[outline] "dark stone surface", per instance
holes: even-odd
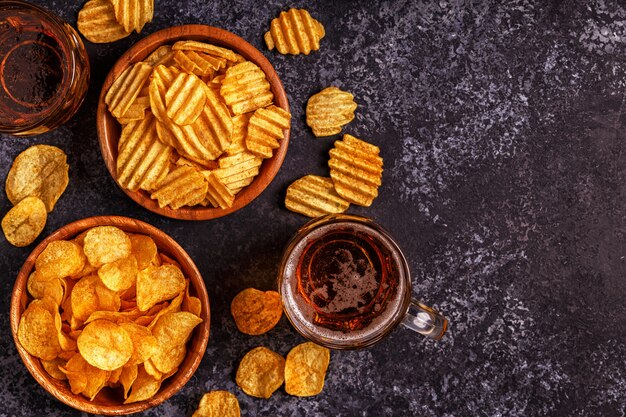
[[[283,79],[294,115],[291,145],[281,172],[264,194],[246,208],[226,218],[194,224],[162,218],[138,207],[115,186],[100,158],[95,128],[96,100],[105,75],[119,55],[140,38],[139,34],[109,45],[87,44],[93,68],[91,87],[85,104],[70,122],[55,132],[29,139],[2,138],[0,142],[0,177],[4,179],[14,157],[30,144],[45,143],[61,146],[69,155],[70,185],[51,215],[42,237],[70,221],[92,215],[121,214],[147,221],[175,237],[194,259],[206,280],[212,303],[211,337],[204,361],[188,385],[176,396],[143,416],[189,416],[205,390],[226,389],[237,395],[244,416],[624,416],[626,412],[626,273],[625,171],[626,7],[623,2],[603,0],[415,1],[157,1],[155,20],[144,28],[145,34],[176,24],[205,23],[234,31],[264,52]],[[304,105],[310,95],[332,83],[353,93],[359,104],[356,119],[344,130],[380,146],[386,165],[379,197],[370,208],[351,208],[350,212],[374,217],[395,236],[410,261],[416,296],[444,312],[452,323],[444,341],[432,343],[402,328],[371,349],[333,353],[323,394],[307,399],[292,398],[280,390],[269,400],[249,398],[236,387],[233,376],[239,359],[250,348],[263,344],[283,354],[302,340],[284,319],[268,334],[254,338],[238,333],[227,310],[231,298],[245,287],[273,288],[282,246],[307,219],[285,210],[282,202],[287,184],[306,173],[327,174],[326,159],[334,138],[315,139],[304,123]],[[51,398],[26,371],[15,350],[7,321],[13,279],[31,248],[16,249],[1,238],[0,267],[3,273],[0,324],[0,416],[76,416],[80,414]],[[271,19],[288,6],[304,6],[327,27],[321,50],[308,56],[287,57],[265,50],[261,38]],[[74,24],[82,1],[40,1]],[[2,192],[0,215],[11,207]]]

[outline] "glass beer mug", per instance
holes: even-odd
[[[407,262],[399,247],[387,232],[369,218],[351,215],[340,214],[325,216],[312,220],[300,229],[287,245],[279,268],[278,285],[286,315],[298,332],[311,341],[333,349],[352,349],[370,346],[385,337],[400,323],[425,336],[438,340],[446,333],[448,322],[441,314],[412,298],[411,279]]]

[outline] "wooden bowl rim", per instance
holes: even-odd
[[[272,157],[264,160],[259,173],[252,183],[237,194],[233,206],[227,209],[207,207],[185,207],[175,210],[168,207],[160,208],[155,200],[150,199],[148,193],[141,190],[133,192],[121,187],[117,181],[116,165],[117,147],[119,136],[111,133],[108,126],[117,122],[109,112],[104,101],[106,93],[116,77],[129,65],[143,59],[161,45],[173,43],[178,40],[187,39],[202,40],[231,49],[258,65],[265,73],[274,96],[274,104],[290,112],[288,99],[281,81],[271,63],[259,50],[242,38],[229,31],[208,25],[191,24],[166,28],[149,35],[136,43],[121,56],[108,73],[100,93],[97,110],[97,131],[100,148],[106,166],[110,174],[120,189],[138,204],[150,211],[166,217],[182,220],[210,220],[230,214],[244,207],[260,195],[276,176],[286,156],[290,135],[290,128],[284,130],[284,137],[280,142],[280,147],[275,149]]]
[[[140,412],[161,404],[179,391],[190,379],[198,367],[204,355],[208,341],[210,326],[210,306],[207,292],[203,278],[192,259],[174,239],[158,228],[139,220],[122,216],[95,216],[72,222],[56,230],[39,243],[26,259],[17,276],[12,293],[10,311],[10,325],[15,346],[27,369],[39,384],[49,393],[63,403],[78,410],[94,414],[115,415],[124,415]],[[23,297],[27,296],[26,291],[27,280],[34,267],[35,260],[50,242],[70,238],[89,228],[103,225],[112,225],[129,232],[144,234],[155,238],[159,250],[177,261],[193,286],[202,305],[202,315],[203,323],[197,326],[189,343],[199,339],[199,343],[194,351],[188,350],[186,359],[192,355],[192,360],[186,366],[182,366],[176,374],[167,380],[154,397],[137,403],[113,405],[97,404],[82,396],[63,392],[57,388],[57,382],[43,370],[39,359],[29,354],[18,341],[17,332],[21,315],[25,307],[22,303]],[[157,240],[165,242],[167,247],[159,246]]]

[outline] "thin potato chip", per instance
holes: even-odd
[[[173,55],[171,46],[167,45],[163,45],[158,48],[149,55],[143,62],[144,62],[154,67],[156,67],[160,65],[164,65],[168,64]]]
[[[152,398],[158,391],[161,385],[161,381],[156,379],[145,372],[143,365],[138,365],[138,373],[132,385],[130,394],[124,402],[126,404],[142,401]]]
[[[138,263],[136,259],[132,254],[129,257],[105,264],[98,269],[98,275],[103,284],[110,289],[117,292],[121,292],[130,288],[135,284],[138,271]]]
[[[180,126],[188,125],[193,123],[197,119],[204,108],[207,98],[205,93],[204,84],[196,75],[191,74],[180,73],[176,77],[167,91],[165,95],[166,111],[167,116],[174,122]]]
[[[122,117],[139,94],[152,71],[152,66],[142,62],[137,62],[126,69],[114,82],[109,89],[105,97],[105,102],[108,106],[110,112],[114,117],[118,118]]]
[[[121,323],[120,326],[127,332],[131,339],[134,347],[133,352],[127,364],[141,364],[154,355],[154,354],[158,349],[157,341],[149,329],[144,326],[141,326],[134,323]]]
[[[26,197],[10,210],[2,220],[1,225],[5,236],[8,242],[14,246],[19,247],[29,246],[40,234],[45,226],[47,218],[47,213],[45,204],[37,197]]]
[[[109,372],[97,368],[91,365],[77,352],[69,360],[65,367],[60,367],[60,370],[66,374],[72,393],[77,394],[84,394],[92,401],[98,393],[105,385],[109,377]]]
[[[189,50],[193,51],[202,52],[213,56],[218,57],[224,58],[230,61],[234,62],[238,61],[237,54],[230,50],[225,48],[219,47],[214,45],[201,42],[188,40],[186,41],[179,41],[174,44],[172,48],[174,50]]]
[[[84,240],[84,252],[90,264],[98,267],[106,263],[110,263],[122,259],[126,258],[131,255],[132,244],[129,238],[123,231],[116,227],[112,226],[98,226],[89,230]]]
[[[253,111],[271,104],[273,100],[273,95],[270,90],[270,85],[266,78],[265,73],[254,63],[247,61],[233,66],[228,69],[222,82],[220,92],[226,103],[231,109],[233,114],[237,115]]]
[[[232,207],[234,200],[234,195],[224,183],[212,172],[204,172],[204,176],[208,185],[206,196],[216,208],[218,206],[224,209]]]
[[[164,207],[169,205],[172,209],[177,209],[186,205],[195,205],[205,199],[208,185],[203,176],[194,168],[186,166],[181,166],[169,173],[156,187],[150,197],[156,199],[160,207]]]
[[[114,323],[104,320],[97,320],[86,325],[77,341],[79,352],[89,364],[103,370],[113,371],[125,365],[130,358],[133,352],[133,342],[131,338],[124,328]]]
[[[60,369],[60,367],[65,367],[68,361],[58,357],[52,360],[41,360],[42,365],[45,371],[52,377],[58,380],[67,380],[67,376]]]
[[[118,294],[105,286],[97,275],[91,275],[80,279],[73,287],[70,298],[71,305],[72,317],[79,321],[84,322],[96,311],[109,311],[116,312],[119,310],[121,301]]]
[[[32,355],[44,360],[53,360],[61,350],[58,340],[54,317],[41,300],[34,300],[28,306],[21,316],[18,328],[18,339],[22,347]]]
[[[150,360],[160,372],[167,374],[180,365],[185,358],[186,350],[185,345],[191,336],[192,330],[204,320],[189,312],[177,312],[162,315],[152,329],[152,332],[157,341],[158,348]]]
[[[269,50],[277,49],[279,53],[296,55],[301,53],[307,55],[312,51],[318,50],[320,46],[320,41],[325,35],[325,31],[323,25],[318,21],[310,16],[309,12],[303,9],[292,9],[281,12],[279,16],[271,21],[270,30],[264,34],[264,39]]]
[[[245,114],[241,114],[243,115],[238,115],[232,118],[233,129],[232,130],[231,144],[224,150],[230,156],[238,154],[247,150],[245,146],[245,139],[247,135],[248,123],[251,115]]]
[[[245,141],[246,148],[254,154],[262,158],[271,158],[274,149],[276,149],[280,146],[278,140],[283,139],[285,135],[284,130],[290,127],[291,114],[283,109],[276,106],[272,105],[265,108],[257,109],[249,120],[247,135]]]
[[[138,365],[127,365],[122,368],[122,372],[119,378],[119,383],[122,384],[123,389],[124,393],[124,399],[127,399],[128,395],[132,385],[135,381],[138,375]]]
[[[36,145],[30,147],[18,155],[15,159],[8,174],[5,186],[8,199],[15,205],[25,198],[31,196],[39,197],[44,203],[48,212],[52,211],[56,203],[65,190],[69,181],[68,172],[69,168],[66,155],[62,150],[56,147],[47,145]]]
[[[181,306],[182,310],[187,311],[199,317],[200,317],[202,311],[202,307],[201,302],[199,298],[194,296],[191,296],[189,292],[189,286],[187,286],[183,300]]]
[[[36,270],[30,274],[27,283],[27,290],[32,297],[36,299],[42,299],[45,297],[49,297],[58,305],[62,304],[65,292],[62,282],[64,280],[57,278],[50,278],[43,275]]]
[[[236,396],[227,391],[212,391],[203,395],[197,409],[191,417],[240,417],[240,408]]]
[[[344,213],[349,207],[350,203],[344,199],[336,192],[333,182],[330,178],[321,177],[313,175],[307,175],[293,182],[287,189],[285,200],[285,204],[286,208],[294,212],[313,218],[327,214],[336,213]]]
[[[137,266],[140,271],[150,266],[153,266],[153,263],[158,256],[158,252],[156,244],[152,238],[148,236],[139,234],[135,234],[130,236],[132,254],[133,254],[137,261]]]
[[[116,20],[114,8],[110,0],[89,0],[84,4],[83,8],[79,11],[77,25],[78,29],[85,38],[94,43],[106,43],[115,41],[126,37],[130,35],[130,31],[126,31],[122,25]]]
[[[142,311],[146,311],[159,302],[171,299],[178,295],[185,290],[186,281],[182,271],[177,267],[173,265],[163,265],[159,267],[149,267],[144,270],[140,271],[137,277],[137,306]]]
[[[123,26],[125,31],[130,32],[134,30],[138,33],[140,33],[145,24],[152,21],[154,10],[153,0],[110,0],[114,8],[116,20]]]
[[[280,295],[275,291],[269,291],[263,292],[253,288],[249,288],[242,291],[235,296],[231,303],[231,313],[240,332],[250,335],[260,335],[267,332],[276,326],[282,316],[282,305]]]
[[[306,110],[306,122],[308,126],[312,128],[313,132],[316,137],[330,136],[340,133],[343,126],[347,124],[354,119],[354,115],[357,105],[352,94],[341,90],[336,87],[328,87],[310,97],[307,103]]]
[[[236,384],[247,394],[254,397],[267,399],[284,383],[284,375],[285,359],[280,355],[264,347],[257,347],[248,352],[243,358],[240,363],[236,373]]]
[[[49,278],[62,278],[76,275],[82,270],[86,263],[86,259],[81,248],[73,242],[65,241],[54,241],[49,243],[35,261],[35,267],[39,274]]]
[[[305,342],[291,349],[287,356],[285,366],[285,391],[291,395],[303,397],[317,395],[323,390],[325,376],[330,360],[330,350],[311,342]]]

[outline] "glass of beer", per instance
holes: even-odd
[[[358,216],[341,214],[324,216],[311,221],[301,228],[288,244],[283,255],[278,276],[278,288],[281,295],[286,315],[298,332],[311,341],[333,349],[354,349],[370,346],[388,335],[399,323],[425,336],[438,340],[446,333],[448,322],[440,313],[412,298],[411,279],[408,264],[401,250],[388,233],[371,219]]]

